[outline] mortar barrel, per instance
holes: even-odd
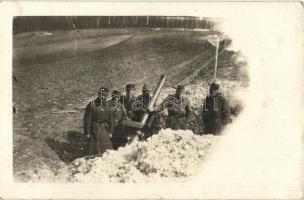
[[[149,107],[153,107],[155,104],[159,96],[161,90],[165,82],[167,77],[163,75],[162,75],[160,80],[157,86],[157,87],[154,92],[151,100],[149,104]]]

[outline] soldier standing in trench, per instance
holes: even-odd
[[[131,120],[134,120],[135,118],[133,104],[136,100],[136,98],[134,94],[135,92],[135,85],[133,84],[127,84],[126,87],[126,95],[121,96],[120,101],[120,102],[124,107],[127,113],[127,118]]]
[[[121,96],[120,101],[120,102],[123,106],[126,112],[126,117],[128,120],[135,121],[136,118],[135,113],[136,109],[135,108],[136,96],[134,95],[135,91],[135,85],[133,84],[127,84],[126,87],[126,95]],[[137,129],[132,127],[126,126],[123,127],[124,131],[124,134],[127,139],[127,141],[131,141],[136,135],[137,131]]]
[[[124,134],[124,128],[122,124],[121,125],[122,120],[126,119],[127,115],[126,111],[123,106],[120,102],[121,94],[122,93],[116,90],[113,90],[112,95],[112,99],[107,102],[109,108],[112,113],[112,129],[111,127],[112,132],[112,136],[111,140],[112,140],[113,147],[115,150],[123,146],[127,143],[127,139],[125,135]]]
[[[175,95],[170,95],[161,103],[159,107],[154,110],[160,112],[161,111],[165,109],[169,110],[168,111],[168,115],[166,121],[166,128],[171,128],[172,130],[176,130],[180,129],[184,130],[188,129],[189,123],[191,122],[192,118],[192,110],[191,106],[190,101],[187,97],[184,96],[185,89],[185,85],[178,85],[176,91]]]
[[[219,134],[222,129],[223,126],[231,121],[230,116],[230,111],[228,103],[224,97],[219,93],[219,85],[216,83],[211,83],[209,91],[209,95],[205,98],[203,106],[203,111],[202,116],[203,122],[205,126],[205,133],[210,134],[215,134],[215,135]]]
[[[84,132],[86,136],[89,140],[88,154],[91,156],[98,156],[102,155],[105,151],[109,149],[113,149],[113,148],[110,136],[112,124],[112,115],[110,111],[107,106],[106,100],[108,96],[108,88],[101,87],[98,92],[98,97],[89,103],[86,108],[83,120],[84,124]]]

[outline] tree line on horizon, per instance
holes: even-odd
[[[186,28],[193,29],[197,28],[204,29],[214,29],[215,25],[215,21],[209,18],[194,17],[184,16],[20,16],[14,17],[13,24],[13,34],[32,31],[55,30],[85,29],[104,28],[127,27],[143,27],[176,28]]]

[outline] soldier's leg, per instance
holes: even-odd
[[[150,137],[152,136],[152,129],[149,127],[145,126],[142,130],[142,131],[144,134],[143,140],[144,139],[145,140]]]
[[[174,128],[176,128],[173,130],[186,130],[187,128],[187,124],[184,118],[180,117],[179,118],[175,118]]]
[[[97,124],[93,124],[92,127],[89,146],[89,155],[96,155],[100,152],[99,139],[99,128]]]
[[[88,140],[88,155],[91,156],[96,154],[95,148],[95,144],[94,140],[95,140],[93,135],[91,132],[90,138]]]
[[[115,150],[119,148],[121,144],[119,143],[121,143],[120,139],[121,141],[119,134],[120,130],[119,132],[119,127],[117,126],[115,127],[114,128],[111,140],[112,141],[113,149],[115,149]]]
[[[105,124],[101,124],[99,127],[99,142],[100,150],[100,154],[103,154],[106,150],[110,149],[114,149],[113,148],[112,144],[111,139],[105,127]]]
[[[208,119],[205,127],[206,129],[206,134],[211,134],[215,135],[217,131],[217,127],[216,129],[217,126],[214,118],[209,118],[211,119]]]
[[[166,120],[166,128],[170,128],[173,129],[172,116],[168,116]]]
[[[124,146],[127,142],[127,140],[124,132],[125,128],[123,125],[118,125],[120,126],[117,126],[116,132],[117,140],[117,144],[118,148]]]
[[[154,134],[158,134],[158,133],[162,128],[162,126],[155,126],[152,128],[152,132],[151,136],[156,135]]]
[[[171,129],[173,130],[177,130],[181,129],[181,123],[179,122],[177,117],[173,116],[171,119]]]
[[[119,136],[120,146],[125,146],[127,144],[128,140],[127,141],[128,131],[129,131],[127,126],[125,126],[121,125]]]
[[[137,136],[137,132],[138,130],[136,128],[125,126],[125,135],[127,143],[132,143],[130,142],[134,141]]]
[[[95,137],[94,144],[95,150],[97,155],[100,155],[102,152],[100,142],[100,125],[98,124],[95,125],[94,123],[93,129],[94,139]]]
[[[222,124],[221,119],[216,119],[215,122],[215,135],[219,135],[222,129]]]

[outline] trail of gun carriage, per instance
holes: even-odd
[[[173,181],[183,182],[194,176],[223,134],[226,127],[230,125],[242,110],[244,106],[234,93],[239,89],[248,87],[248,79],[245,62],[241,57],[240,52],[229,50],[232,40],[217,28],[216,20],[202,17],[134,16],[92,16],[88,17],[14,17],[13,54],[13,147],[14,179],[19,182],[86,182],[115,183]]]

